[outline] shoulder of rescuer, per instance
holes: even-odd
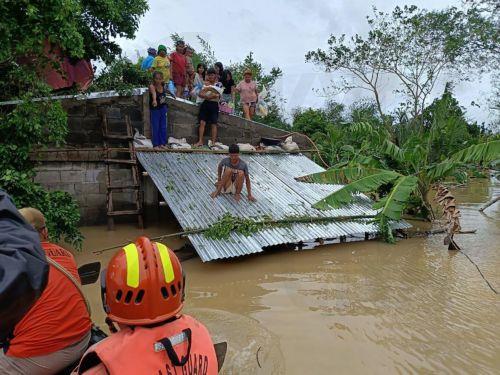
[[[192,317],[180,314],[185,296],[185,278],[180,262],[174,252],[160,242],[151,242],[147,237],[140,237],[135,242],[126,246],[115,254],[101,275],[101,287],[103,304],[111,330],[115,332],[111,336],[88,349],[75,373],[80,374],[96,374],[104,367],[111,373],[148,373],[163,374],[176,373],[199,374],[217,374],[218,368],[214,346],[207,329]],[[118,323],[121,329],[117,331],[113,324]]]
[[[45,259],[45,255],[42,249],[38,235],[28,223],[26,223],[15,207],[9,195],[0,188],[0,276],[0,323],[0,345],[11,333],[15,326],[40,296],[47,284],[49,267]]]
[[[63,273],[50,264],[50,271],[47,286],[38,300],[15,327],[6,348],[6,354],[15,357],[24,358],[50,354],[75,343],[88,333],[91,327],[91,320],[84,300],[79,291]],[[69,251],[55,244],[45,241],[41,243],[46,256],[56,262],[71,274],[75,279],[79,281],[77,266],[73,256]],[[42,213],[32,208],[20,210],[29,210],[36,211],[43,218]]]

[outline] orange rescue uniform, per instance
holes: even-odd
[[[184,375],[216,375],[219,371],[214,347],[208,331],[203,325],[188,315],[183,315],[175,320],[152,328],[142,326],[124,327],[118,332],[91,347],[83,357],[77,374],[94,375],[108,373],[112,375],[116,374],[125,375],[129,374]],[[160,343],[166,338],[170,338],[176,355],[180,359],[187,356],[185,364],[181,366],[174,365],[170,359],[164,347]],[[172,339],[187,329],[190,333],[191,346],[188,345],[189,339],[175,345],[175,340]],[[96,354],[100,362],[96,361]]]
[[[67,277],[54,267],[50,266],[47,286],[38,300],[23,318],[16,326],[6,354],[13,357],[25,358],[50,354],[69,346],[81,340],[89,331],[91,327],[91,321],[84,300],[75,286]],[[47,242],[41,242],[46,255],[61,265],[79,281],[77,266],[72,254],[60,246]]]

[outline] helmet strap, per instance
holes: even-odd
[[[105,323],[106,323],[111,333],[115,333],[119,331],[118,330],[114,324],[114,322],[108,317],[105,318]]]

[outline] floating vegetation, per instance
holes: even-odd
[[[273,220],[271,216],[266,215],[258,218],[243,218],[235,217],[226,212],[219,220],[209,227],[201,232],[208,238],[220,240],[229,238],[232,231],[241,234],[247,237],[265,228],[280,227],[290,228],[294,223],[324,223],[346,221],[356,221],[362,219],[372,219],[376,216],[370,215],[342,216],[332,218],[301,216],[293,216],[279,220]]]
[[[255,221],[254,219],[233,217],[231,214],[227,213],[223,215],[223,217],[203,232],[207,238],[214,239],[225,239],[229,238],[231,232],[235,232],[243,235],[248,236],[261,230],[266,225],[264,221]]]

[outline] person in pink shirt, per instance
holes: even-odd
[[[244,116],[247,120],[251,120],[255,114],[256,107],[258,100],[258,93],[257,86],[256,82],[252,80],[252,71],[248,68],[244,73],[244,79],[237,85],[235,89],[240,95],[240,101],[243,108]]]
[[[187,81],[187,62],[185,54],[184,56],[185,46],[185,42],[179,39],[176,43],[176,51],[171,54],[170,58],[172,69],[172,79],[175,85],[176,91],[176,97],[182,98],[184,89],[186,85]]]

